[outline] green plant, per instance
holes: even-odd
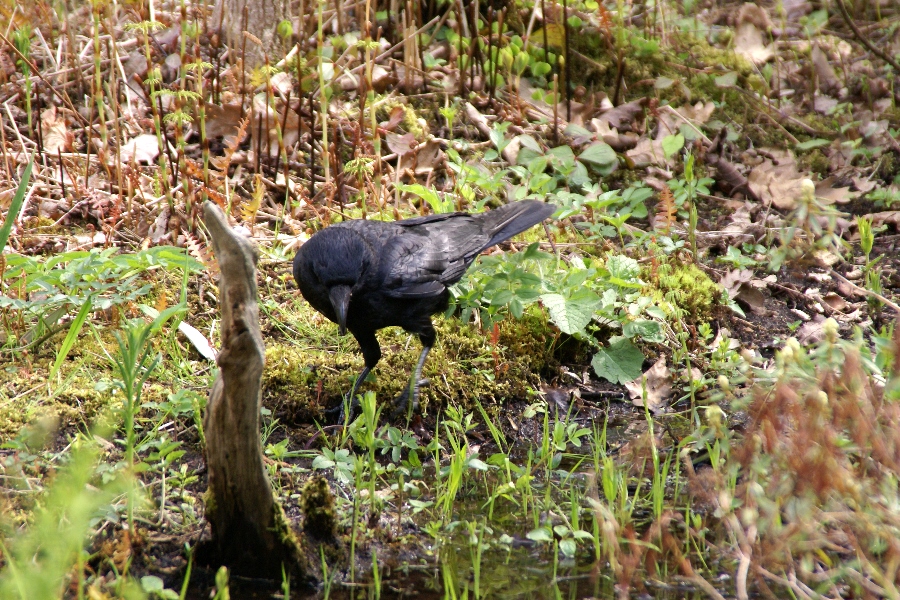
[[[160,269],[166,270],[185,269],[185,274],[199,271],[203,267],[182,249],[159,246],[133,253],[120,253],[114,248],[67,252],[45,257],[34,257],[17,254],[8,254],[4,280],[8,286],[7,293],[0,295],[0,308],[14,311],[18,318],[15,326],[19,333],[20,344],[15,350],[35,348],[62,329],[64,317],[74,310],[83,311],[85,304],[91,303],[87,311],[109,310],[114,307],[134,302],[150,293],[154,286],[145,280],[147,273]]]
[[[452,105],[449,102],[449,97],[448,95],[445,106],[440,108],[439,111],[441,115],[445,119],[448,130],[448,138],[453,140],[453,129],[455,120],[459,110],[459,105],[458,101],[454,101]]]
[[[453,505],[464,481],[464,474],[470,469],[483,472],[488,470],[488,465],[478,458],[478,452],[470,452],[467,434],[475,426],[473,422],[473,413],[465,414],[459,409],[453,406],[448,406],[445,411],[445,418],[442,423],[447,441],[450,446],[450,462],[448,466],[441,469],[440,473],[444,486],[439,500],[442,504],[445,523],[452,514]]]
[[[545,525],[532,530],[526,534],[526,537],[536,542],[551,543],[558,543],[558,549],[565,557],[570,558],[575,556],[580,541],[593,541],[593,536],[591,533],[581,529],[573,529],[568,523],[551,526]]]
[[[327,448],[322,448],[322,454],[314,458],[311,466],[315,469],[328,469],[333,470],[334,476],[340,482],[346,484],[354,480],[354,462],[349,449],[343,448],[334,450]]]
[[[20,56],[17,58],[16,63],[21,70],[24,81],[25,89],[25,109],[28,128],[29,132],[33,132],[31,65],[30,67],[32,28],[30,24],[26,22],[20,27],[16,29],[12,32],[12,42]]]
[[[175,204],[168,182],[168,175],[167,162],[168,152],[163,137],[164,133],[163,128],[162,117],[159,106],[157,93],[163,83],[162,75],[158,67],[153,67],[148,70],[145,82],[149,92],[151,109],[159,153],[157,158],[159,171],[156,182],[158,190],[163,190],[171,207]],[[143,48],[146,65],[154,65],[152,58],[150,38],[150,33],[165,26],[161,22],[155,21],[142,21],[138,23],[126,24],[125,30],[140,32],[143,40]]]
[[[792,212],[782,233],[782,247],[772,254],[769,269],[773,271],[779,269],[785,260],[823,252],[841,255],[847,244],[837,231],[838,220],[843,214],[826,201],[816,196],[815,184],[810,179],[804,179],[801,185],[801,192],[796,209]]]
[[[615,382],[629,381],[639,375],[644,356],[631,340],[638,338],[655,343],[663,341],[661,322],[666,319],[665,313],[653,304],[653,299],[640,292],[644,286],[637,261],[625,255],[611,255],[604,261],[588,257],[572,256],[568,262],[559,261],[552,255],[539,251],[537,244],[532,244],[525,252],[486,258],[471,269],[460,283],[451,290],[453,304],[450,311],[459,310],[464,321],[474,315],[487,327],[502,319],[506,311],[518,318],[522,316],[527,305],[539,302],[547,309],[550,322],[562,332],[586,342],[598,350],[593,362],[597,374]],[[610,338],[604,347],[595,334],[600,325],[621,328],[623,336]]]
[[[47,488],[30,524],[11,539],[0,541],[5,563],[0,575],[0,597],[27,600],[54,600],[62,597],[70,576],[76,568],[78,594],[83,594],[83,569],[82,554],[85,540],[95,523],[98,513],[109,508],[114,499],[124,488],[124,479],[118,478],[106,484],[96,482],[96,467],[99,457],[98,449],[80,435],[73,443],[72,451],[66,457],[66,463]]]
[[[895,206],[900,205],[900,190],[895,186],[891,187],[879,188],[874,190],[868,194],[868,199],[872,201],[876,207],[892,210]]]
[[[0,230],[0,254],[4,250],[13,226],[15,223],[23,204],[30,180],[34,162],[33,156],[26,165],[8,209],[6,217]],[[0,283],[5,276],[5,272],[0,274]]]
[[[115,385],[123,392],[122,416],[124,424],[125,439],[121,441],[125,454],[125,465],[129,474],[135,473],[135,449],[136,445],[135,418],[141,405],[140,399],[143,386],[153,371],[162,361],[161,353],[153,353],[151,335],[160,329],[168,319],[183,311],[182,306],[173,306],[159,314],[150,324],[142,319],[129,321],[122,332],[116,332],[119,355],[110,357],[119,378]],[[129,490],[127,514],[129,530],[134,532],[134,487]]]

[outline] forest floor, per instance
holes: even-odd
[[[28,598],[212,597],[357,597],[758,597],[899,598],[900,359],[893,326],[900,312],[900,65],[900,8],[891,0],[818,2],[536,3],[502,5],[410,3],[399,14],[375,6],[367,29],[359,3],[334,0],[280,28],[284,45],[253,69],[242,48],[226,46],[210,9],[192,2],[155,4],[132,3],[0,3],[9,25],[0,40],[0,317],[0,503],[3,507],[0,596]],[[363,366],[356,342],[304,302],[290,273],[293,254],[315,231],[346,218],[392,219],[459,210],[474,212],[528,197],[557,205],[553,219],[486,253],[457,285],[424,373],[428,381],[416,412],[388,423],[386,409],[337,428],[333,411]],[[275,495],[309,552],[305,575],[267,583],[195,563],[193,550],[206,536],[203,412],[220,344],[217,267],[201,217],[208,198],[258,247],[260,320],[266,348],[260,435]],[[418,340],[392,328],[378,333],[384,357],[362,389],[383,408],[403,389],[420,350]],[[324,504],[335,529],[323,540],[309,530],[307,514],[317,475],[329,484]]]

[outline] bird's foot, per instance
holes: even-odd
[[[358,400],[354,399],[348,401],[344,396],[339,403],[331,408],[325,409],[325,413],[330,416],[337,413],[336,425],[343,425],[345,421],[345,414],[349,415],[347,423],[353,422],[356,412],[360,405]]]
[[[401,394],[394,400],[394,408],[390,415],[390,420],[393,420],[408,410],[411,404],[411,411],[414,412],[418,409],[419,387],[426,386],[430,383],[430,379],[419,379],[414,386],[406,386]],[[412,387],[412,393],[410,394],[410,387]],[[410,402],[410,395],[412,397]]]

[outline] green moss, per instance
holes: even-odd
[[[335,510],[334,498],[326,479],[320,476],[314,476],[306,482],[301,491],[299,505],[304,516],[303,528],[306,533],[319,540],[333,540],[337,532],[337,516]]]
[[[807,170],[818,174],[823,178],[827,176],[830,165],[829,159],[818,148],[812,151],[798,156],[798,165],[801,171]]]
[[[714,282],[697,266],[691,263],[687,264],[661,265],[659,268],[656,289],[651,292],[658,305],[671,315],[680,314],[682,318],[691,323],[705,322],[710,318],[713,306],[719,302],[722,291],[719,285]]]
[[[500,336],[496,345],[491,342],[491,333],[453,319],[436,318],[437,342],[425,365],[423,375],[431,384],[421,389],[420,403],[425,410],[434,403],[454,402],[469,406],[476,400],[498,401],[526,397],[528,389],[539,384],[540,375],[554,363],[553,344],[556,334],[543,312],[535,307],[520,320],[509,319],[498,324]],[[273,344],[267,350],[264,377],[264,404],[286,408],[302,421],[322,417],[324,407],[332,405],[348,392],[354,379],[363,368],[363,361],[356,343],[350,335],[339,339],[334,324],[323,322],[315,335],[329,334],[326,338],[305,340],[300,347],[286,343]],[[408,383],[411,371],[421,350],[418,340],[398,328],[387,328],[377,333],[384,355],[362,390],[373,390],[382,402],[396,397]]]

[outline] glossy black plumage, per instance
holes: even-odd
[[[351,400],[358,386],[381,358],[381,350],[374,332],[384,327],[399,326],[419,337],[424,347],[408,390],[399,400],[404,406],[411,392],[414,403],[422,366],[436,336],[430,317],[447,309],[449,296],[448,287],[456,283],[481,252],[541,222],[554,213],[555,206],[537,201],[512,202],[497,209],[478,214],[460,213],[441,214],[392,222],[365,220],[346,221],[331,226],[313,235],[298,251],[293,264],[293,274],[304,297],[315,309],[353,334],[361,348],[366,366],[351,390]]]

